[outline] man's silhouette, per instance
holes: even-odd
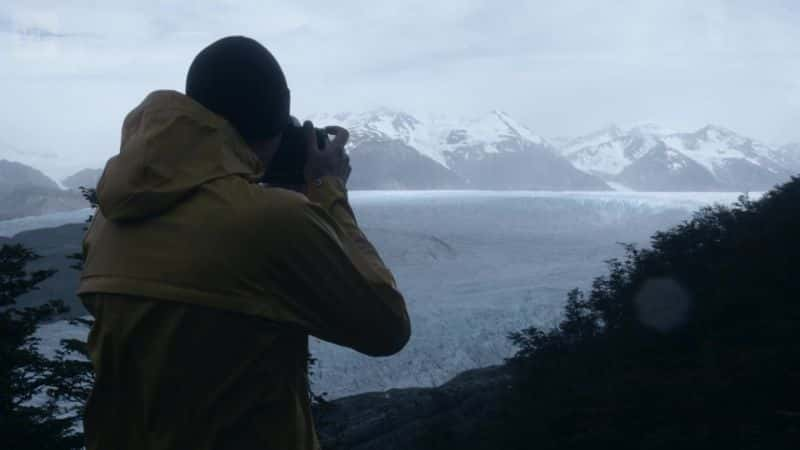
[[[229,37],[216,42],[198,54],[189,71],[185,95],[171,90],[151,93],[124,121],[120,154],[109,160],[98,186],[99,209],[84,240],[86,263],[78,293],[96,320],[89,337],[89,350],[97,378],[86,410],[85,427],[88,450],[221,449],[316,449],[318,444],[310,411],[307,376],[308,334],[376,357],[397,353],[409,339],[410,327],[405,305],[392,276],[357,225],[347,199],[345,185],[350,169],[344,149],[348,132],[338,127],[328,129],[334,140],[319,149],[312,125],[306,122],[307,184],[304,194],[257,183],[280,142],[282,129],[289,123],[289,90],[279,65],[265,47],[246,37]]]

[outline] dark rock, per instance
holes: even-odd
[[[511,376],[509,369],[503,365],[464,372],[440,387],[395,389],[380,393],[367,393],[334,400],[318,406],[315,411],[317,427],[323,448],[327,450],[416,450],[440,448],[460,448],[478,437],[482,426],[498,418],[501,414],[500,397],[510,388]]]

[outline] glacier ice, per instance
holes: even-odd
[[[510,332],[532,325],[549,326],[558,322],[569,288],[588,287],[593,277],[604,273],[604,260],[622,255],[621,241],[646,245],[651,234],[686,219],[699,207],[713,203],[732,203],[738,196],[733,193],[697,193],[477,191],[402,191],[398,192],[354,191],[349,195],[359,221],[395,275],[406,298],[412,320],[413,335],[405,350],[389,358],[370,358],[349,350],[312,339],[312,352],[318,360],[312,381],[316,392],[327,392],[331,398],[357,393],[401,387],[439,385],[463,370],[500,363],[514,351],[506,336]],[[61,338],[86,336],[83,326],[60,322],[44,326],[39,332],[44,353],[51,355]],[[85,218],[86,210],[67,216],[40,218],[39,226],[49,226],[73,216],[75,222]],[[10,225],[0,222],[0,230],[17,230],[38,223],[32,218]]]

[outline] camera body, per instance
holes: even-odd
[[[300,186],[305,184],[304,171],[307,159],[304,129],[296,118],[290,117],[289,123],[283,132],[281,142],[266,171],[261,181],[269,185],[278,186]],[[315,129],[318,147],[323,149],[329,139],[324,129]]]

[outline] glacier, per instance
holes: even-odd
[[[730,204],[738,200],[736,193],[692,193],[497,191],[352,191],[350,199],[360,224],[394,273],[408,303],[413,333],[407,348],[390,358],[372,358],[311,338],[311,350],[318,363],[313,367],[312,385],[315,392],[334,398],[357,393],[403,387],[439,385],[464,370],[501,363],[514,352],[506,334],[533,325],[548,327],[559,321],[568,291],[573,288],[588,288],[593,278],[604,273],[606,259],[623,256],[622,241],[646,246],[652,233],[688,219],[697,208],[713,204]],[[61,338],[86,337],[86,326],[62,321],[40,327],[41,351],[52,356]],[[80,223],[91,211],[83,210],[70,213],[0,222],[0,229],[6,234],[26,228],[52,226],[70,220]]]
[[[0,237],[12,237],[20,232],[37,229],[57,227],[62,225],[85,222],[93,211],[90,207],[76,210],[49,214],[37,216],[29,216],[0,221]]]

